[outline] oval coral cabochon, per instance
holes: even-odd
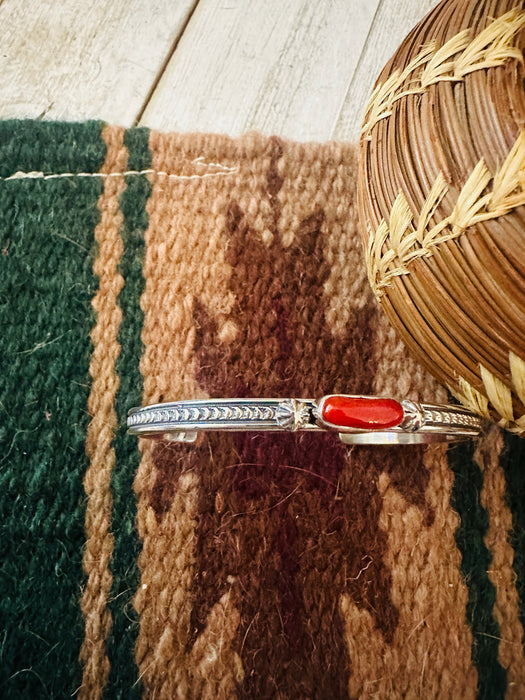
[[[335,395],[323,398],[321,416],[325,422],[342,429],[348,428],[365,429],[383,429],[397,426],[403,421],[404,413],[402,405],[393,399],[387,398]]]

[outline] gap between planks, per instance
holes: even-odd
[[[172,45],[165,58],[149,90],[147,95],[134,120],[133,126],[138,126],[142,118],[144,113],[148,106],[152,97],[158,86],[160,81],[180,42],[192,18],[199,3],[199,0],[195,0],[193,4],[189,9],[185,20],[180,29],[179,33],[175,38]],[[0,3],[4,0],[0,0]]]

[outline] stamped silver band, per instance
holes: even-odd
[[[482,420],[467,409],[458,406],[426,404],[405,400],[398,402],[392,399],[346,395],[327,395],[319,401],[311,399],[222,399],[187,400],[133,408],[129,411],[127,424],[129,433],[137,436],[183,442],[194,442],[200,431],[286,431],[329,431],[338,433],[340,439],[347,444],[406,444],[461,440],[476,437],[482,428]]]

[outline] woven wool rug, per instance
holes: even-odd
[[[375,304],[366,279],[355,213],[355,147],[351,144],[298,144],[251,134],[237,140],[211,135],[172,135],[86,123],[4,122],[0,124],[0,505],[0,691],[1,697],[172,698],[523,697],[525,692],[524,625],[525,575],[525,442],[494,427],[476,444],[422,447],[344,447],[330,434],[210,434],[193,445],[155,443],[125,435],[125,417],[131,405],[193,397],[317,397],[338,391],[447,401],[446,393],[411,360]]]

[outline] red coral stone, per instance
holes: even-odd
[[[341,428],[372,429],[382,429],[397,426],[402,422],[404,415],[402,404],[392,399],[371,397],[357,397],[338,395],[328,397],[324,400],[322,408],[322,420]]]

